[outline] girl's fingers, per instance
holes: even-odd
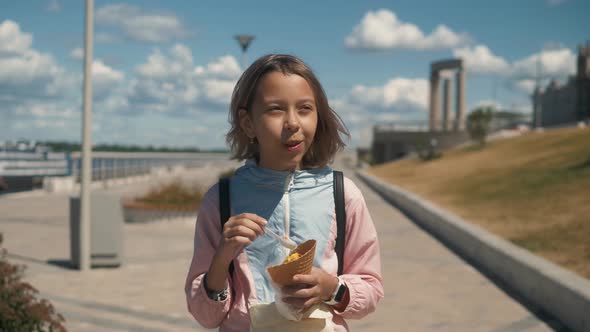
[[[303,303],[303,307],[305,308],[308,308],[320,302],[321,301],[319,297],[313,297],[308,299]]]
[[[240,236],[249,238],[252,241],[256,239],[258,235],[255,231],[245,226],[239,225],[228,229],[224,234],[225,237],[229,239],[233,237],[235,237]]]
[[[225,242],[229,244],[232,244],[238,246],[246,246],[251,244],[252,242],[248,237],[238,236],[233,236],[235,237],[227,238],[226,237]]]
[[[298,274],[294,276],[293,277],[293,281],[299,284],[303,284],[314,285],[318,284],[318,278],[312,273],[310,274]]]
[[[283,296],[284,295],[288,297],[303,298],[305,298],[314,297],[319,295],[320,293],[318,287],[312,286],[314,287],[286,287],[282,289]]]
[[[224,229],[225,230],[235,227],[239,225],[247,227],[251,229],[259,235],[260,235],[264,234],[263,227],[258,223],[241,215],[233,217],[225,224]]]
[[[264,233],[263,226],[261,226],[257,223],[249,219],[241,219],[242,223],[241,224],[253,230],[259,235],[265,234]]]
[[[255,214],[251,213],[243,213],[238,216],[240,216],[246,219],[248,219],[256,223],[261,227],[262,227],[266,226],[268,222],[263,218]]]

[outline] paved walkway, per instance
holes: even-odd
[[[48,298],[66,318],[68,331],[203,331],[186,311],[183,284],[192,252],[194,220],[161,222],[145,224],[124,224],[125,265],[116,269],[95,269],[85,272],[63,268],[69,259],[68,195],[35,195],[34,197],[18,196],[0,198],[0,231],[4,233],[5,245],[12,261],[28,265],[26,280],[39,289],[44,297]],[[386,294],[375,313],[362,320],[349,322],[353,331],[551,331],[551,329],[471,267],[416,226],[355,178],[352,170],[339,163],[337,167],[345,170],[345,174],[353,179],[363,192],[379,233]],[[126,186],[115,190],[128,193],[141,189]],[[212,176],[210,170],[198,176]]]

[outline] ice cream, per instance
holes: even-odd
[[[283,262],[283,264],[291,262],[300,258],[301,256],[302,255],[297,252],[294,252],[288,256]]]
[[[279,265],[269,267],[267,270],[273,281],[280,286],[293,285],[292,277],[297,274],[309,274],[313,265],[316,245],[316,240],[309,240],[295,247],[284,262]]]

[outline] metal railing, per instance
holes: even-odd
[[[94,152],[92,162],[92,181],[104,180],[149,174],[153,168],[167,168],[181,166],[188,168],[198,167],[210,162],[228,160],[229,155],[222,153],[137,153],[115,152]],[[4,152],[0,157],[0,176],[29,176],[33,177],[56,176],[73,176],[79,183],[81,170],[81,154],[77,152],[68,154],[61,154],[61,158],[57,158],[56,154],[49,156],[45,154]]]
[[[206,153],[136,153],[114,152],[98,152],[93,153],[92,166],[92,181],[97,181],[143,175],[149,174],[153,168],[169,168],[177,166],[182,166],[188,168],[192,168],[202,166],[209,162],[213,161],[228,160],[228,154]],[[81,165],[81,153],[72,153],[68,162],[68,174],[74,177],[77,183],[80,181]]]

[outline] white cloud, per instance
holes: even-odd
[[[472,73],[479,73],[502,74],[506,73],[510,66],[505,59],[492,53],[488,47],[484,45],[477,45],[477,46],[454,49],[453,52],[454,57],[464,59],[464,64],[467,70]]]
[[[44,101],[40,102],[34,101],[27,101],[22,104],[15,107],[13,113],[22,117],[45,118],[50,118],[64,120],[79,118],[79,112],[75,112],[71,105],[68,106],[56,101]]]
[[[555,78],[562,79],[575,73],[576,65],[576,55],[572,50],[556,44],[552,43],[546,45],[545,50],[514,61],[510,62],[500,56],[496,55],[486,46],[481,44],[473,47],[458,48],[453,50],[453,55],[463,59],[468,72],[473,73],[488,74],[500,76],[505,78],[509,81],[507,85],[509,89],[513,89],[529,95],[533,92],[536,85],[536,78],[540,73],[544,86],[548,78]]]
[[[343,96],[329,101],[330,105],[341,117],[351,133],[351,146],[369,146],[372,134],[372,128],[376,123],[395,122],[414,122],[423,120],[426,116],[425,112],[427,108],[429,89],[428,81],[423,79],[393,78],[383,85],[379,86],[371,86],[357,85]]]
[[[396,109],[399,111],[406,111],[425,110],[427,106],[429,87],[428,81],[424,79],[416,79],[397,78],[389,80],[384,86],[375,86],[369,87],[362,85],[355,86],[349,93],[350,100],[358,104],[362,105],[384,109]]]
[[[107,65],[100,59],[93,60],[92,68],[93,86],[93,93],[95,97],[100,98],[104,98],[108,96],[108,94],[116,90],[123,81],[125,77],[123,73],[112,68]]]
[[[84,50],[80,47],[75,47],[70,53],[70,57],[76,60],[82,60],[84,56]]]
[[[69,91],[66,87],[70,80],[63,69],[59,67],[51,55],[42,53],[32,48],[32,35],[21,31],[19,25],[12,21],[8,20],[0,23],[0,100],[13,100],[17,102],[23,98],[47,98]]]
[[[2,52],[0,50],[0,100],[2,104],[0,118],[0,127],[4,137],[26,137],[46,139],[77,138],[81,105],[81,90],[82,76],[80,72],[70,74],[58,65],[51,54],[42,53],[32,48],[32,36],[21,31],[17,23],[7,21],[0,24]],[[98,115],[104,109],[110,107],[123,107],[125,101],[117,99],[119,91],[125,81],[125,77],[123,73],[110,67],[97,58],[92,65],[94,87],[95,105],[94,109]],[[80,49],[71,52],[74,57],[79,56]]]
[[[206,98],[210,101],[222,105],[229,104],[235,83],[234,81],[214,79],[208,79],[203,82],[205,93]]]
[[[44,140],[51,139],[62,139],[75,140],[79,139],[80,131],[80,109],[70,102],[66,102],[62,99],[24,100],[20,99],[20,104],[14,105],[8,105],[4,104],[1,110],[0,118],[3,118],[0,122],[0,139],[13,139],[21,137]]]
[[[56,128],[60,129],[66,127],[66,122],[64,121],[47,120],[41,119],[36,119],[32,121],[23,122],[19,122],[15,125],[19,129],[35,129],[52,128]]]
[[[122,88],[125,83],[125,74],[121,71],[115,69],[107,65],[100,59],[94,59],[91,67],[93,83],[93,97],[95,101],[100,101],[105,98],[111,98],[111,95]],[[81,89],[83,82],[83,72],[78,72],[75,77],[70,79],[71,86],[75,86]],[[70,54],[71,57],[77,60],[81,60],[83,57],[83,50],[80,48],[74,48]]]
[[[2,83],[14,85],[25,85],[33,82],[37,80],[50,80],[58,73],[59,69],[50,55],[40,53],[33,50],[29,50],[19,56],[0,58],[0,82]]]
[[[453,31],[445,25],[438,25],[430,35],[425,35],[420,28],[411,23],[404,22],[398,19],[393,11],[382,9],[374,12],[372,11],[367,12],[359,24],[354,27],[352,33],[345,38],[345,45],[350,48],[370,49],[374,50],[397,49],[412,49],[416,50],[433,49],[443,49],[455,47],[468,43],[470,39],[466,33],[457,33]]]
[[[53,12],[59,12],[61,11],[61,7],[60,3],[56,0],[51,0],[48,5],[47,8],[48,11]]]
[[[221,57],[215,61],[207,65],[207,68],[204,73],[214,76],[230,79],[236,79],[242,72],[239,64],[235,57],[228,55]]]
[[[106,113],[115,113],[119,111],[126,110],[129,108],[129,102],[127,97],[125,95],[123,91],[119,93],[115,92],[112,92],[104,98],[97,101],[95,101],[96,109],[103,111]]]
[[[192,54],[189,48],[181,44],[175,44],[169,52],[169,56],[163,55],[159,49],[155,49],[153,53],[148,58],[148,62],[137,66],[136,71],[139,75],[146,78],[159,79],[171,78],[189,75],[194,70],[193,65]]]
[[[112,68],[104,64],[102,60],[98,59],[93,62],[92,68],[93,78],[98,81],[107,83],[120,82],[125,78],[123,73]]]
[[[425,37],[425,38],[422,42],[418,41],[424,49],[442,49],[451,48],[460,45],[468,43],[470,40],[469,36],[465,33],[458,34],[453,31],[445,25],[438,25],[431,35]]]
[[[152,13],[146,12],[136,6],[125,4],[109,4],[98,9],[96,13],[96,22],[103,25],[116,27],[122,29],[125,35],[132,40],[154,43],[166,42],[178,38],[182,38],[188,34],[182,23],[176,15],[169,13]]]
[[[524,79],[526,80],[521,80],[515,81],[516,88],[528,94],[532,94],[535,88],[536,84],[535,80],[529,79]]]
[[[148,62],[137,66],[136,71],[139,74],[144,77],[159,78],[164,78],[171,74],[178,74],[178,72],[174,73],[175,68],[167,68],[166,58],[161,53],[159,49],[156,49],[148,58]]]
[[[148,57],[146,62],[141,64],[136,67],[137,76],[131,82],[128,95],[131,108],[139,108],[152,111],[179,114],[187,114],[197,109],[219,108],[226,110],[236,81],[241,72],[237,60],[232,56],[222,56],[205,65],[195,66],[193,62],[193,57],[189,48],[181,44],[176,44],[165,53],[156,48]]]
[[[5,53],[22,53],[29,49],[32,43],[32,35],[21,31],[19,26],[16,22],[9,20],[4,20],[0,25],[0,54]]]
[[[576,55],[569,48],[559,48],[561,49],[544,50],[538,53],[529,56],[525,58],[514,62],[512,68],[512,75],[517,78],[535,78],[537,75],[539,63],[542,77],[562,77],[575,73],[576,67]]]

